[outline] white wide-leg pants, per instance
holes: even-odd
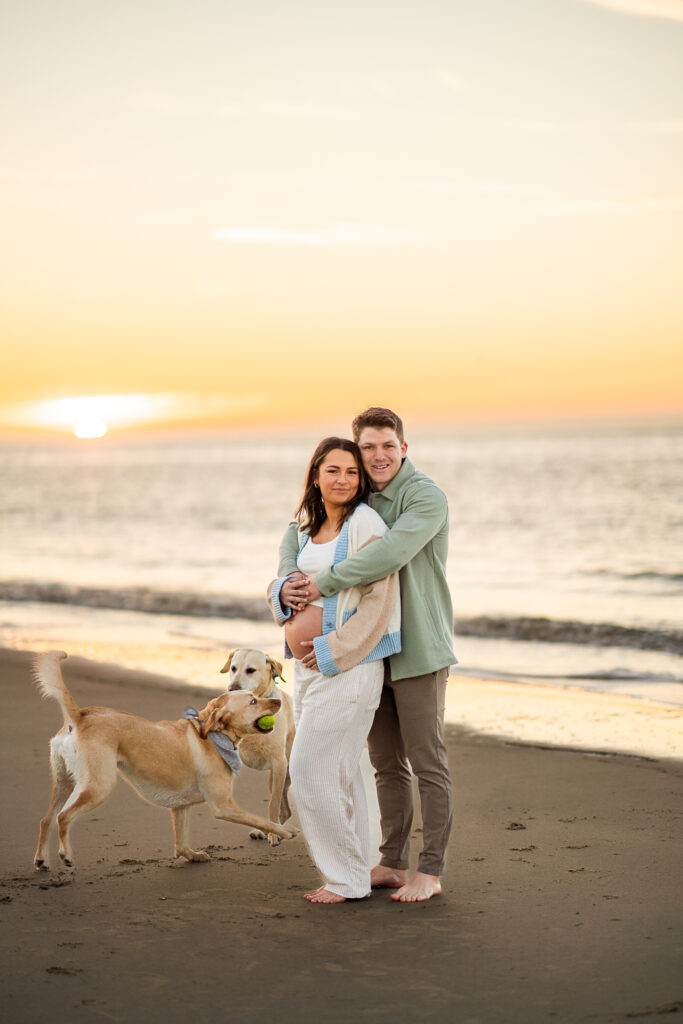
[[[359,761],[383,690],[384,663],[380,660],[357,666],[333,677],[306,668],[299,660],[294,665],[294,714],[297,730],[290,758],[292,789],[301,825],[312,857],[329,891],[348,898],[361,898],[370,894],[370,841],[367,805]]]

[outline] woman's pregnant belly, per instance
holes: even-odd
[[[315,605],[309,605],[285,624],[285,633],[288,645],[294,657],[299,661],[311,651],[312,647],[301,647],[301,641],[311,641],[314,637],[322,635],[322,625],[323,611],[322,607]]]

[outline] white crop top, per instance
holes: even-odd
[[[333,565],[335,550],[338,537],[333,540],[322,544],[317,544],[310,540],[304,545],[297,558],[297,566],[300,571],[308,575],[313,575]],[[309,603],[322,607],[325,600],[321,597]]]

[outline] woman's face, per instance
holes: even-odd
[[[333,449],[325,457],[319,468],[316,480],[319,486],[322,498],[328,511],[334,507],[342,507],[354,498],[360,485],[360,476],[358,467],[353,454],[341,449]]]

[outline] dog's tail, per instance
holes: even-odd
[[[44,699],[53,698],[60,704],[66,724],[76,725],[80,721],[82,713],[66,686],[62,676],[59,662],[68,656],[64,651],[51,651],[36,656],[32,667],[34,679]]]

